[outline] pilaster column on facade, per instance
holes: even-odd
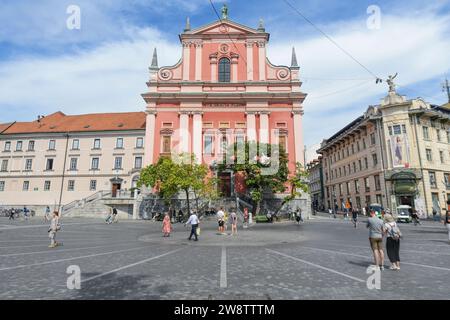
[[[180,117],[179,140],[179,144],[180,148],[179,152],[182,153],[188,153],[189,151],[189,139],[190,135],[189,130],[189,112],[187,111],[182,111],[179,113]]]
[[[203,113],[199,111],[194,111],[193,114],[193,139],[192,143],[193,147],[193,152],[195,156],[196,160],[196,163],[201,164],[203,159],[202,158],[202,147],[203,143],[202,134],[202,117]]]
[[[252,81],[253,79],[253,48],[254,42],[249,42],[246,42],[247,55],[247,65],[246,63],[247,79],[248,81]]]
[[[202,79],[202,57],[203,47],[203,43],[202,41],[199,41],[195,42],[195,80],[197,81],[201,81]]]
[[[259,138],[259,142],[262,143],[268,144],[269,142],[269,118],[270,112],[266,111],[262,111],[261,113],[260,111],[260,123]]]
[[[250,111],[248,112],[246,112],[247,122],[247,141],[249,142],[251,141],[255,142],[257,141],[256,132],[256,112]]]
[[[231,74],[232,78],[231,81],[233,82],[237,82],[238,80],[238,63],[239,55],[235,54],[232,54],[231,57],[231,68],[232,66]]]
[[[211,80],[212,82],[216,82],[218,78],[217,77],[217,65],[218,59],[217,54],[213,54],[211,55],[210,56],[211,75]]]
[[[303,128],[302,123],[302,118],[304,113],[303,110],[294,110],[292,113],[293,117],[294,131],[295,153],[295,160],[296,164],[297,162],[301,163],[303,167],[305,167],[304,150],[303,134],[302,129]]]
[[[157,111],[151,109],[146,111],[147,115],[146,116],[146,124],[145,141],[144,164],[144,166],[147,166],[153,163],[153,155],[155,135],[155,122]]]
[[[190,44],[192,43],[185,41],[182,42],[183,50],[183,73],[182,77],[183,81],[187,81],[189,80],[190,62]]]
[[[264,41],[258,41],[257,43],[258,47],[259,59],[259,80],[261,81],[265,81],[266,79],[266,46],[265,48],[266,42]]]

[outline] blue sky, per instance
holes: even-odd
[[[48,114],[58,110],[69,114],[111,111],[143,111],[144,103],[140,96],[146,90],[147,70],[154,47],[158,47],[160,65],[171,65],[179,60],[181,53],[178,37],[189,15],[193,28],[217,20],[208,0],[95,0],[39,0],[0,0],[0,122],[19,120],[32,120],[39,114]],[[378,76],[383,77],[398,72],[399,92],[410,98],[420,96],[433,103],[442,104],[446,100],[440,84],[450,72],[450,0],[421,1],[364,1],[323,0],[309,1],[287,0]],[[243,24],[256,27],[260,18],[264,19],[267,31],[272,34],[268,49],[268,59],[277,64],[290,64],[290,48],[295,45],[301,70],[302,90],[310,95],[305,102],[305,141],[308,147],[315,145],[358,116],[371,104],[377,104],[387,91],[385,84],[375,85],[370,74],[346,56],[296,14],[284,1],[229,0],[214,2],[219,11],[224,1],[229,5],[230,19]],[[81,8],[81,30],[66,29],[67,7],[74,4]],[[369,5],[378,5],[381,10],[380,30],[367,29],[366,21],[369,16],[366,11]]]

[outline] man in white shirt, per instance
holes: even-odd
[[[198,217],[195,212],[191,212],[191,214],[188,220],[185,224],[185,226],[188,224],[190,224],[192,228],[191,227],[191,232],[189,237],[188,240],[192,240],[191,239],[194,234],[195,237],[194,241],[198,241],[197,233],[197,229],[199,224],[199,220]]]

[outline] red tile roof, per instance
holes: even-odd
[[[58,133],[67,132],[83,132],[106,131],[145,130],[146,115],[145,112],[114,113],[110,113],[75,115],[66,115],[60,111],[52,114],[31,122],[17,122],[10,126],[3,134],[39,133],[50,133],[54,132]],[[0,124],[0,133],[2,126],[6,125]],[[3,130],[8,127],[6,126]]]

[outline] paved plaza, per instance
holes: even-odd
[[[381,272],[381,289],[368,290],[366,270],[373,260],[368,245],[368,233],[363,222],[355,230],[351,222],[322,216],[316,216],[300,225],[290,222],[271,224],[257,224],[246,230],[240,228],[237,236],[217,234],[215,221],[203,222],[199,242],[187,241],[189,228],[176,223],[171,238],[162,238],[161,222],[139,221],[123,221],[107,226],[102,220],[75,218],[62,219],[62,229],[56,238],[64,244],[54,249],[48,248],[48,224],[37,218],[31,221],[11,221],[0,217],[0,299],[247,299],[448,299],[450,295],[450,248],[445,227],[441,223],[425,221],[422,226],[400,225],[404,236],[401,246],[402,269],[398,272],[387,270]],[[67,289],[67,280],[70,275],[66,270],[71,266],[78,266],[81,271],[81,289]]]

